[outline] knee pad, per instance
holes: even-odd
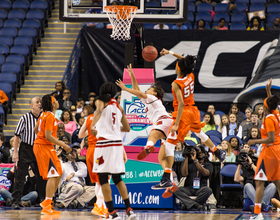
[[[122,181],[121,176],[120,174],[113,174],[112,177],[112,179],[116,186],[119,182],[121,182]]]
[[[201,133],[195,133],[197,136],[198,137],[200,138],[202,142],[208,141],[207,140],[209,137],[202,131],[199,132]]]
[[[104,184],[108,183],[108,174],[104,174],[100,173],[98,174],[100,185],[102,186]]]
[[[174,156],[174,152],[176,144],[175,145],[168,142],[166,142],[165,147],[166,158],[168,156]]]

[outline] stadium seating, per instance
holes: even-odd
[[[15,47],[17,45],[21,45],[28,46],[30,54],[31,55],[35,52],[34,50],[33,39],[31,37],[27,36],[17,36],[19,37],[15,38],[14,43]]]
[[[19,92],[20,92],[20,88],[18,88],[17,77],[15,73],[11,72],[4,72],[2,73],[1,71],[0,76],[0,82],[8,82],[12,84],[13,94],[13,99],[16,100],[16,93]]]
[[[225,19],[227,23],[230,21],[229,15],[226,13],[219,13],[215,14],[213,21],[214,22],[219,22],[220,19],[223,18]]]
[[[4,64],[6,59],[5,60],[5,55],[0,54],[0,65]]]
[[[250,0],[250,3],[253,4],[266,4],[267,3],[266,0]]]
[[[43,12],[39,10],[31,10],[27,12],[26,19],[29,20],[39,20],[41,24],[41,27],[46,27],[47,25],[47,24],[44,19],[44,12]]]
[[[188,11],[191,12],[195,13],[196,12],[196,8],[194,4],[193,3],[189,3],[188,6]]]
[[[271,13],[273,14],[268,14],[267,17],[267,23],[273,23],[275,18],[278,18],[276,17],[280,18],[280,15],[278,14],[277,14]]]
[[[0,36],[9,36],[14,38],[17,37],[18,33],[17,29],[15,28],[9,27],[5,27],[1,29],[0,32]]]
[[[18,19],[9,19],[4,22],[4,27],[13,27],[19,29],[22,27],[22,22]]]
[[[209,13],[203,12],[199,13],[196,15],[196,22],[201,19],[202,19],[206,22],[212,22],[212,17]]]
[[[9,55],[9,50],[10,50],[8,46],[4,45],[0,45],[0,54],[4,54],[6,57],[8,53]]]
[[[236,23],[232,23],[230,27],[230,30],[246,30],[247,28],[246,24],[242,22],[238,22]]]
[[[267,13],[280,13],[280,4],[270,4],[267,8]],[[279,16],[280,18],[280,15]]]
[[[13,54],[19,54],[24,55],[26,63],[27,69],[32,63],[32,59],[33,61],[32,54],[30,54],[29,47],[25,45],[16,45],[12,47],[11,46],[10,53]],[[32,39],[31,40],[32,42]]]
[[[30,7],[30,3],[28,1],[24,1],[18,0],[20,1],[15,1],[13,4],[12,8],[15,9],[21,9],[27,11]]]
[[[2,28],[4,24],[2,20],[0,20],[0,28]]]
[[[242,13],[238,14],[233,14],[231,17],[231,21],[232,23],[241,22],[247,23],[248,22],[247,17],[248,16]]]
[[[0,19],[6,20],[7,16],[8,16],[7,11],[3,10],[5,9],[0,9]]]
[[[42,35],[41,36],[42,38],[44,35],[44,31],[42,30],[44,30],[41,26],[40,22],[37,20],[26,20],[23,22],[23,26],[21,27],[29,27],[36,28],[38,36]]]
[[[11,54],[13,55],[8,55],[6,58],[6,62],[11,62],[20,64],[21,68],[21,71],[24,75],[25,73],[25,57],[23,55],[19,54]]]
[[[238,3],[244,4],[244,3],[248,5],[250,3],[249,0],[235,0],[234,3],[236,4],[240,4]]]
[[[266,11],[266,9],[264,5],[262,4],[252,4],[249,9],[250,12],[259,11],[264,10],[262,11]]]
[[[213,6],[211,4],[207,3],[202,3],[197,6],[197,11],[198,13],[203,12],[210,12],[208,11],[213,10]]]
[[[237,5],[235,9],[232,10],[233,13],[244,13],[248,11],[248,7],[247,4],[243,3],[237,3],[239,4],[235,4]]]
[[[13,98],[12,100],[13,95],[13,91],[12,84],[8,82],[0,82],[0,87],[2,91],[6,94],[9,100],[8,102],[9,110],[10,110],[9,112],[11,115],[12,111],[12,104]]]
[[[24,85],[24,76],[21,73],[21,68],[20,64],[16,63],[7,62],[3,64],[1,68],[1,72],[12,72],[16,73],[18,81],[18,83],[19,83],[23,82]]]
[[[11,47],[13,44],[13,38],[9,36],[0,36],[0,39],[1,45],[5,45],[9,47]]]
[[[2,0],[0,2],[0,8],[2,9],[6,9],[4,10],[9,11],[12,7],[12,3],[10,1]]]
[[[203,28],[210,30],[211,28],[209,23],[207,22],[205,22],[205,27]],[[194,28],[195,29],[197,29],[197,23],[195,23]]]
[[[8,19],[18,19],[22,21],[25,19],[26,15],[25,11],[20,9],[15,9],[11,10],[8,14]]]
[[[230,13],[229,9],[229,5],[224,3],[220,3],[216,5],[215,8],[215,12],[218,13]]]
[[[209,130],[211,131],[207,131],[206,134],[209,135],[215,136],[219,138],[221,141],[222,139],[222,135],[219,131],[213,130]]]
[[[44,0],[39,0],[31,2],[30,9],[37,9],[42,10],[44,11],[45,19],[46,20],[48,20],[48,3]]]
[[[194,14],[190,12],[188,12],[188,21],[190,22],[194,22]]]

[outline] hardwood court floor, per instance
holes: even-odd
[[[248,220],[252,214],[248,212],[244,212],[237,210],[223,209],[213,211],[205,212],[199,212],[177,211],[149,210],[135,210],[136,215],[137,213],[138,220],[195,220]],[[75,220],[99,220],[103,219],[91,214],[91,209],[75,210],[62,210],[61,215],[59,216],[53,216],[41,215],[40,212],[41,209],[36,207],[30,208],[24,208],[20,210],[13,210],[6,208],[0,207],[0,219],[11,220],[20,219],[25,220],[23,219],[35,220],[39,219],[46,220],[60,219]],[[264,213],[264,219],[271,220],[280,219],[280,213],[275,212],[271,213]],[[125,220],[126,218],[124,210],[119,210],[119,213],[122,219]]]

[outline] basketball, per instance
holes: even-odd
[[[154,61],[157,57],[158,56],[158,52],[156,48],[154,46],[148,45],[150,46],[146,46],[142,51],[142,56],[144,60],[150,62]]]

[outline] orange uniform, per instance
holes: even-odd
[[[0,90],[0,104],[5,103],[3,102],[8,102],[9,99],[8,98],[4,91]]]
[[[181,90],[183,98],[184,104],[184,108],[179,124],[176,141],[184,141],[184,139],[190,129],[194,132],[198,133],[202,130],[200,129],[205,126],[205,123],[201,123],[200,118],[200,113],[197,107],[192,105],[196,104],[195,103],[193,98],[194,86],[194,76],[192,72],[185,77],[183,78],[177,78],[174,82],[178,84]],[[174,122],[175,123],[178,111],[178,107],[179,103],[176,96],[175,92],[172,88],[172,91],[174,98],[173,104],[174,110],[173,114]],[[173,142],[175,141],[170,141]]]
[[[274,114],[269,114],[265,119],[262,125],[261,131],[261,135],[262,139],[264,139],[268,137],[267,133],[273,131],[275,132],[275,139],[274,143],[264,144],[262,144],[262,150],[258,159],[257,166],[255,174],[255,180],[268,181],[280,180],[280,132],[280,127],[279,129],[280,123],[280,118],[279,113],[280,112],[276,111],[278,115],[278,121],[277,118]]]
[[[97,141],[97,138],[91,134],[91,125],[94,114],[92,114],[88,116],[86,123],[88,134],[88,146],[86,158],[86,162],[88,170],[89,175],[92,183],[97,182],[99,182],[99,179],[97,173],[93,173],[94,157],[95,146]]]
[[[49,179],[47,178],[60,176],[63,172],[62,171],[61,164],[58,157],[57,156],[56,151],[53,145],[55,145],[54,144],[47,140],[45,135],[45,131],[48,130],[52,131],[52,136],[57,137],[57,121],[55,118],[54,114],[51,112],[42,112],[37,122],[38,128],[38,132],[35,142],[34,140],[34,145],[33,150],[36,157],[40,174],[43,178],[44,179]]]

